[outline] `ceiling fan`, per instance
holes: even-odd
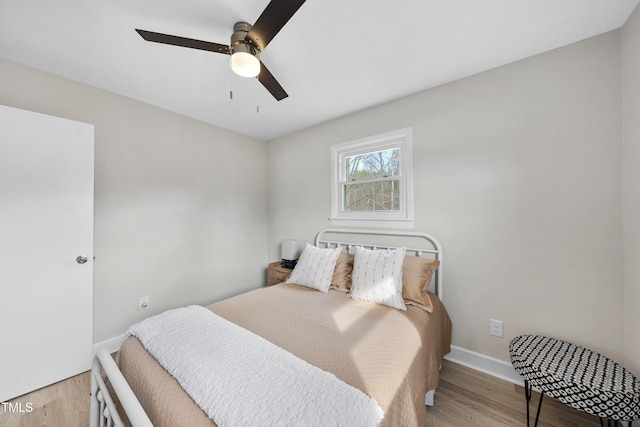
[[[138,29],[135,30],[147,41],[196,49],[231,55],[230,61],[232,70],[243,77],[257,77],[259,82],[279,101],[289,96],[286,92],[259,58],[260,54],[275,36],[303,4],[306,0],[272,0],[259,17],[253,26],[246,22],[238,22],[234,24],[234,31],[231,36],[229,45],[193,39]]]

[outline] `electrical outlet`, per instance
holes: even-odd
[[[499,320],[491,319],[490,320],[490,335],[495,336],[501,338],[503,338],[503,322]]]
[[[149,306],[149,296],[143,296],[139,298],[138,310],[146,310]]]

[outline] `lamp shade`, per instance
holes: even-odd
[[[298,250],[297,245],[297,241],[293,239],[286,239],[282,241],[282,249],[281,251],[282,259],[287,260],[294,260],[298,258],[297,254]]]
[[[260,72],[260,60],[255,56],[251,53],[243,51],[237,51],[232,54],[230,59],[231,65],[232,70],[237,74],[244,77],[253,77],[257,76]]]

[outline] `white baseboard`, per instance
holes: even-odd
[[[493,376],[518,385],[523,386],[524,382],[522,378],[514,369],[510,363],[479,353],[452,345],[450,353],[444,357],[445,359]]]
[[[104,349],[109,353],[113,353],[119,350],[120,347],[126,338],[124,335],[120,335],[107,340],[96,343],[93,344],[93,352],[92,357],[95,357],[95,354],[100,350]]]

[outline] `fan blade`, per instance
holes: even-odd
[[[272,0],[267,6],[248,33],[248,38],[252,40],[259,48],[262,51],[297,11],[305,2],[305,0]]]
[[[230,54],[228,45],[224,45],[216,43],[187,38],[137,29],[135,30],[147,41],[196,49],[226,54]]]
[[[272,94],[277,101],[280,101],[289,96],[267,68],[261,60],[261,68],[258,77],[259,82]]]

